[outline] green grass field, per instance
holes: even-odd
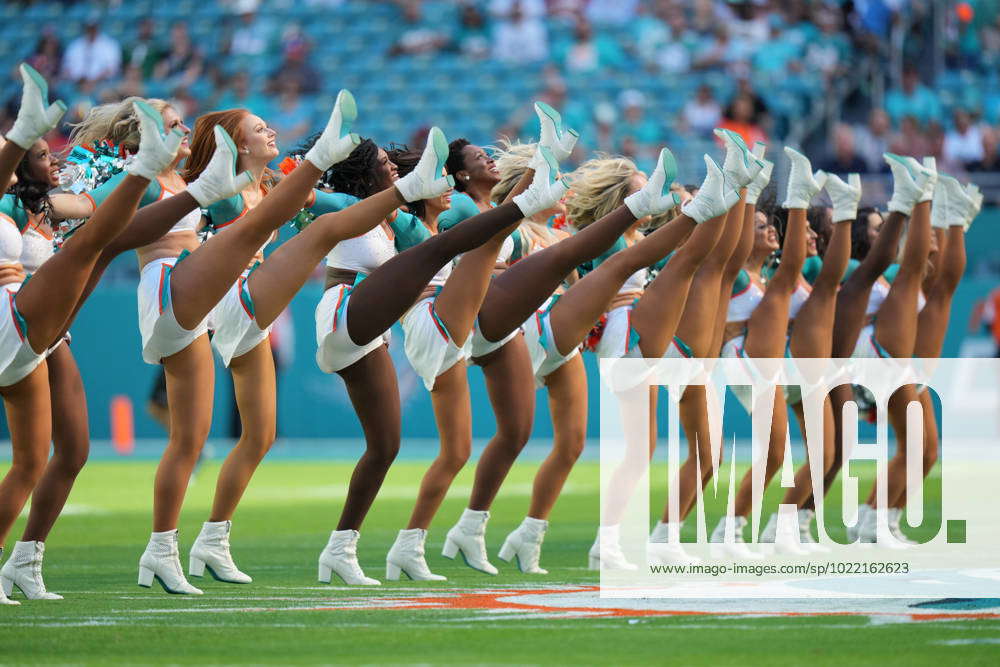
[[[593,539],[598,503],[598,465],[584,461],[575,471],[552,517],[542,560],[550,575],[530,578],[494,558],[502,538],[525,513],[536,463],[516,465],[494,508],[487,537],[492,559],[502,573],[490,578],[439,556],[444,534],[464,506],[471,482],[471,468],[459,478],[430,533],[427,562],[450,580],[436,584],[388,583],[376,590],[321,585],[316,582],[316,559],[338,517],[350,464],[278,460],[262,465],[234,521],[233,552],[239,565],[256,579],[252,585],[240,586],[193,579],[206,593],[200,597],[173,596],[136,586],[137,562],[148,536],[153,462],[94,461],[82,473],[67,510],[47,544],[46,580],[50,589],[67,596],[63,602],[23,602],[20,607],[0,607],[0,663],[345,663],[614,664],[651,663],[730,665],[873,664],[997,664],[1000,621],[993,619],[923,621],[858,614],[774,616],[718,614],[574,616],[516,601],[519,593],[585,589],[596,586],[599,577],[586,569],[586,552]],[[425,463],[401,462],[395,466],[363,532],[359,548],[361,564],[370,575],[383,579],[385,553],[409,512]],[[182,561],[207,514],[218,466],[211,462],[202,469],[189,493],[181,525]],[[824,600],[815,600],[815,612],[824,612]],[[22,518],[8,543],[20,536]]]

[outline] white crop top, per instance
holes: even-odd
[[[17,226],[11,219],[4,216],[0,216],[0,266],[6,266],[18,264],[22,253],[23,243],[22,235]]]
[[[187,214],[176,223],[167,233],[172,233],[189,231],[196,232],[199,226],[201,218],[201,210],[197,208]],[[162,187],[161,197],[157,201],[161,201],[166,198],[178,194]]]
[[[869,295],[868,303],[866,309],[866,316],[872,316],[876,314],[887,296],[889,292],[890,284],[885,278],[880,276],[873,285]]]
[[[789,308],[789,319],[794,320],[799,311],[811,294],[811,289],[807,282],[800,279],[797,284],[795,289],[791,296]]]
[[[747,272],[742,270],[734,288],[735,292],[731,296],[728,306],[727,315],[727,322],[741,322],[749,320],[751,315],[764,296],[764,290],[757,281],[750,277]]]
[[[54,254],[54,248],[53,239],[36,228],[33,224],[29,224],[22,238],[22,247],[20,261],[25,271],[30,274],[36,272],[41,265]]]
[[[369,274],[396,254],[394,243],[385,230],[385,225],[381,224],[368,232],[360,236],[342,241],[336,245],[326,257],[326,266],[365,274]]]

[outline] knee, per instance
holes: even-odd
[[[583,451],[585,443],[585,432],[581,429],[573,429],[572,433],[558,433],[555,440],[555,445],[553,454],[559,463],[565,466],[570,466],[574,465],[581,455]]]
[[[519,416],[513,419],[504,420],[504,422],[498,425],[497,439],[501,440],[520,451],[528,441],[531,435],[532,427],[532,419]]]
[[[11,472],[16,474],[19,478],[33,486],[37,484],[44,472],[47,462],[47,452],[39,452],[16,457],[11,466]]]
[[[462,450],[443,453],[438,459],[438,467],[451,476],[457,475],[467,462],[470,456],[470,449],[464,449]]]
[[[87,462],[89,455],[89,447],[85,446],[74,448],[69,451],[56,451],[52,460],[52,464],[58,468],[63,475],[75,478],[79,473]]]
[[[400,447],[400,443],[398,438],[390,438],[383,441],[368,441],[365,453],[365,458],[369,464],[383,470],[387,470],[394,461],[398,454]]]
[[[274,442],[275,438],[275,433],[272,429],[271,431],[250,433],[244,432],[241,436],[238,446],[244,453],[254,458],[259,462],[267,454]]]

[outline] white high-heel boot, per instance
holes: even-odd
[[[588,554],[588,566],[590,570],[613,570],[636,571],[638,567],[626,559],[621,549],[620,542],[620,534],[618,525],[599,526],[597,536]]]
[[[178,541],[178,533],[175,529],[170,531],[152,533],[148,544],[140,560],[139,567],[138,586],[150,588],[155,578],[167,593],[178,594],[200,595],[204,592],[193,586],[186,580],[179,560]]]
[[[0,586],[0,606],[5,605],[11,606],[15,606],[20,605],[20,602],[13,600],[9,599],[4,591],[2,586]],[[3,551],[0,547],[0,559],[2,559]]]
[[[526,517],[518,527],[507,536],[499,552],[498,557],[505,562],[510,562],[516,556],[520,572],[531,574],[548,574],[548,571],[539,566],[541,546],[548,526],[548,521]]]
[[[42,576],[42,565],[45,547],[42,541],[29,541],[25,542],[17,541],[10,557],[0,572],[0,581],[4,595],[11,595],[14,585],[18,587],[29,600],[62,600],[63,596],[47,591]]]
[[[387,555],[386,562],[386,579],[393,581],[399,580],[401,574],[405,574],[409,579],[416,581],[446,581],[447,577],[430,572],[425,560],[425,543],[427,531],[419,528],[413,529],[400,530],[395,541]]]
[[[815,514],[814,510],[810,509],[799,509],[797,513],[800,541],[805,547],[809,551],[813,553],[830,553],[829,548],[819,543],[813,536],[811,530],[811,524]]]
[[[799,532],[797,524],[793,527],[786,524],[780,525],[778,513],[772,513],[759,538],[761,544],[773,544],[775,554],[798,556],[807,555],[808,551],[799,544]]]
[[[713,546],[711,550],[713,558],[722,558],[726,557],[753,560],[759,560],[765,557],[761,554],[750,550],[743,538],[743,530],[748,522],[744,516],[724,516],[719,522],[709,538]]]
[[[364,586],[372,586],[382,584],[377,580],[366,576],[358,563],[356,547],[359,536],[358,530],[333,530],[328,543],[320,555],[319,559],[318,572],[319,581],[323,583],[331,583],[331,573],[336,573],[347,585]]]
[[[918,542],[910,538],[902,532],[900,524],[903,510],[899,508],[889,508],[888,513],[888,525],[890,533],[899,541],[907,545],[916,545]]]
[[[217,522],[204,522],[202,530],[196,539],[191,549],[189,559],[189,576],[202,577],[206,568],[214,579],[221,582],[243,584],[252,583],[252,578],[238,569],[230,554],[229,534],[231,530],[231,520]]]
[[[467,508],[463,513],[458,523],[448,531],[442,553],[447,558],[454,559],[456,555],[460,551],[466,564],[472,568],[491,575],[499,574],[497,568],[489,563],[485,541],[486,524],[489,518],[489,512],[472,510]]]
[[[661,521],[656,524],[650,536],[647,551],[650,562],[662,565],[684,565],[701,563],[701,559],[686,553],[680,541],[681,522],[665,523]]]

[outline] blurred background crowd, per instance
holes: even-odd
[[[28,60],[70,105],[69,122],[80,119],[93,104],[133,95],[170,98],[190,121],[207,109],[248,106],[278,130],[283,147],[291,148],[319,127],[338,88],[351,88],[365,112],[361,131],[381,142],[415,142],[431,124],[440,124],[448,134],[488,145],[501,136],[530,138],[536,130],[530,102],[539,98],[562,110],[567,122],[582,133],[576,161],[595,150],[628,155],[647,168],[665,143],[677,154],[685,181],[696,182],[704,169],[699,156],[712,148],[712,128],[722,125],[739,131],[748,142],[788,143],[805,148],[816,167],[835,172],[885,173],[882,151],[935,156],[941,169],[962,178],[972,177],[987,191],[987,201],[1000,200],[1000,0],[518,0],[146,0],[8,1],[0,5],[0,59],[6,75],[0,88],[0,129],[9,126],[18,101],[17,62]],[[881,191],[865,189],[877,202]],[[56,149],[66,137],[52,137]]]

